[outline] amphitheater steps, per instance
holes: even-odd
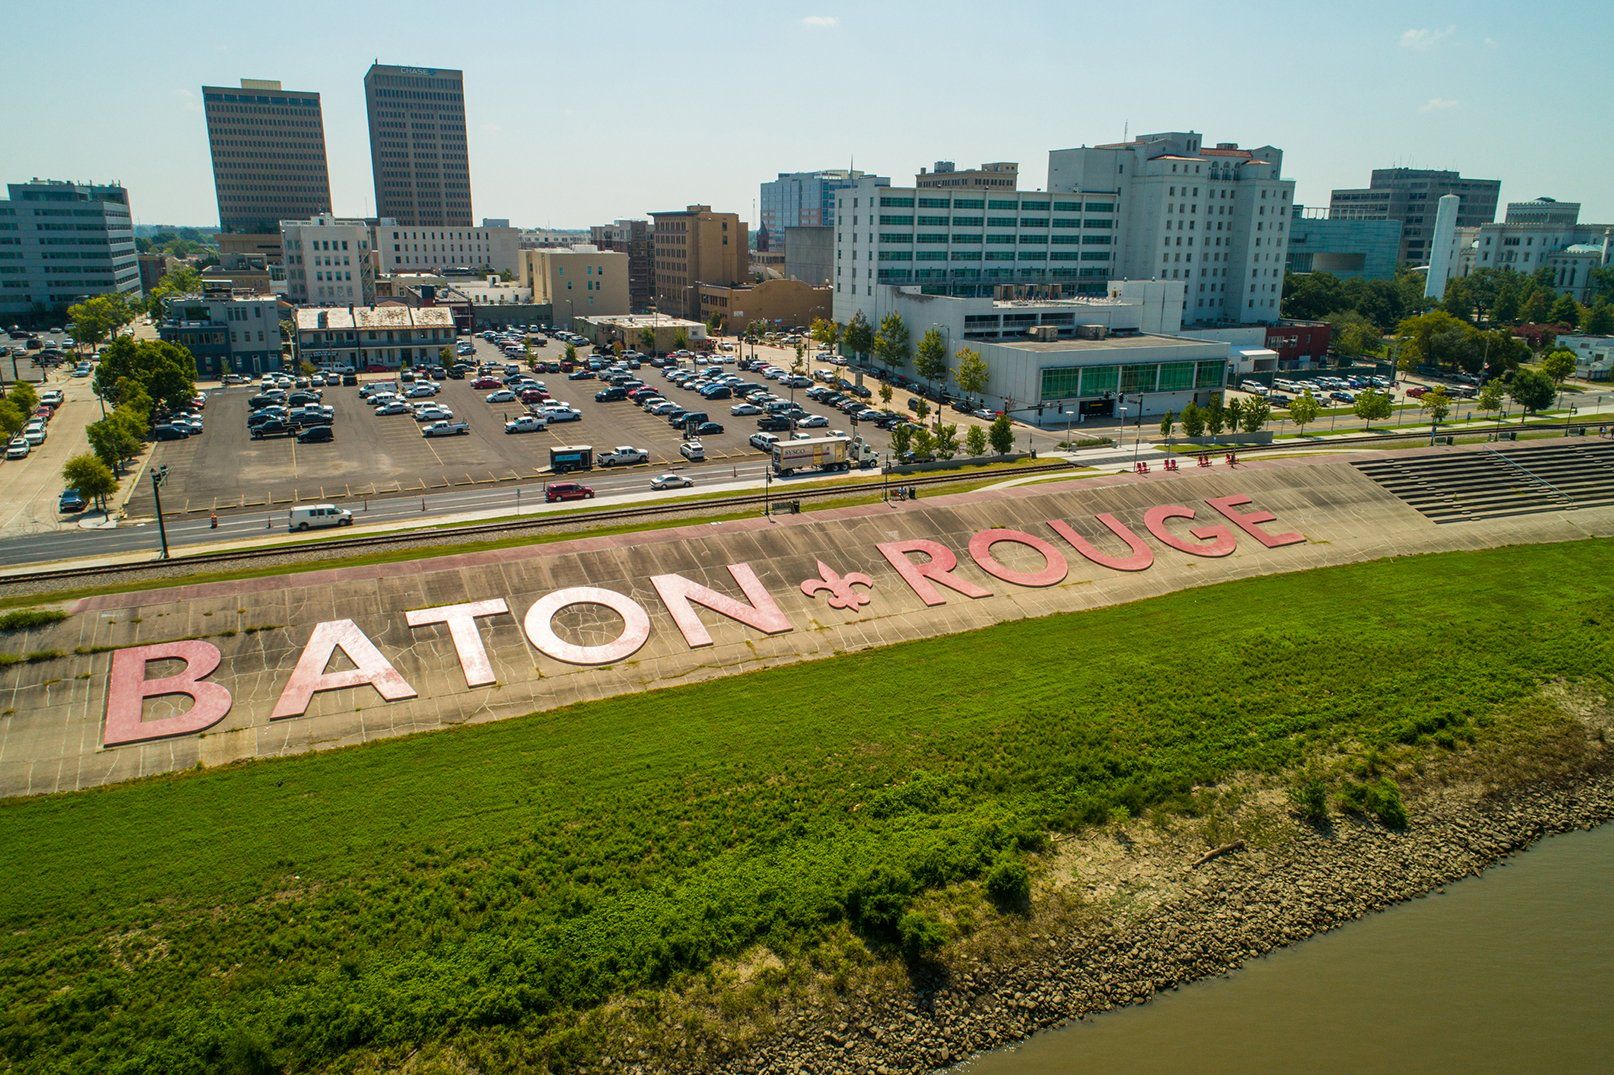
[[[1434,522],[1444,523],[1614,505],[1614,442],[1597,441],[1545,446],[1495,448],[1457,453],[1357,461],[1353,466]]]

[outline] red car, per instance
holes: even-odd
[[[481,376],[472,381],[471,386],[474,389],[484,390],[497,389],[504,387],[503,382],[497,378],[489,376]]]
[[[1416,399],[1420,399],[1430,391],[1427,387],[1421,386],[1417,386],[1407,389],[1405,395],[1409,398]]]
[[[549,483],[545,493],[546,502],[551,503],[570,500],[592,499],[595,495],[594,491],[590,488],[574,482]]]
[[[551,398],[550,394],[544,389],[530,388],[524,390],[519,393],[518,397],[521,402],[527,404],[538,403]]]

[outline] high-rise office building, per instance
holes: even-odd
[[[1247,150],[1231,142],[1204,147],[1196,131],[1140,135],[1129,142],[1050,151],[1049,194],[1119,197],[1112,272],[1122,279],[1184,281],[1182,322],[1190,326],[1273,322],[1278,319],[1292,212],[1294,182],[1281,177],[1283,151],[1269,145]]]
[[[590,226],[590,241],[600,249],[621,252],[628,255],[628,281],[630,308],[632,312],[642,312],[648,309],[652,301],[653,249],[652,225],[650,221],[635,219],[617,219],[611,224]]]
[[[834,224],[835,192],[852,186],[867,176],[875,185],[890,186],[890,179],[851,169],[826,169],[812,172],[778,173],[777,179],[760,184],[760,210],[761,224],[776,243],[782,242],[784,230],[788,228],[830,226]]]
[[[332,210],[320,96],[317,92],[284,90],[279,81],[242,79],[240,87],[202,86],[221,232],[236,235],[277,235],[280,220],[308,218]]]
[[[1369,188],[1337,189],[1331,193],[1330,216],[1336,219],[1350,218],[1399,220],[1403,226],[1399,259],[1402,263],[1426,264],[1430,256],[1437,207],[1440,197],[1450,193],[1460,197],[1456,226],[1460,229],[1480,226],[1495,221],[1501,181],[1463,178],[1457,171],[1404,168],[1373,169]]]
[[[137,297],[142,292],[127,191],[121,186],[34,179],[8,185],[9,200],[0,200],[0,317],[52,318],[83,298],[113,292]]]
[[[389,218],[404,226],[471,227],[472,215],[462,71],[375,64],[367,71],[364,81],[370,135],[377,218]]]

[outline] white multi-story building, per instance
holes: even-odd
[[[8,318],[56,318],[68,306],[90,296],[111,293],[139,296],[141,285],[127,191],[118,184],[86,184],[37,179],[8,185],[9,199],[0,200],[0,315]]]
[[[446,306],[414,308],[403,304],[377,307],[305,307],[295,312],[298,360],[309,361],[323,368],[351,368],[357,370],[393,370],[407,363],[416,367],[438,363],[442,349],[453,344],[456,336],[452,312]]]
[[[1482,224],[1473,239],[1460,243],[1458,264],[1461,275],[1479,269],[1511,269],[1528,275],[1544,268],[1551,272],[1554,289],[1583,302],[1589,297],[1592,270],[1614,264],[1614,225],[1578,222],[1579,204],[1557,202],[1547,197],[1508,204],[1504,222]]]
[[[883,312],[880,287],[915,287],[928,294],[989,298],[1004,286],[1038,286],[1048,295],[1102,294],[1111,273],[1115,246],[1117,197],[1112,193],[1075,196],[1008,190],[901,188],[884,186],[874,177],[861,177],[854,186],[835,192],[834,319],[844,323],[859,312],[875,324]]]
[[[1188,326],[1277,321],[1287,250],[1294,183],[1281,177],[1282,151],[1270,145],[1248,150],[1227,142],[1206,149],[1197,132],[1143,134],[1129,142],[1050,151],[1048,199],[1110,199],[1118,202],[1113,275],[1125,279],[1179,280],[1185,284],[1183,319]]]
[[[323,214],[308,220],[287,220],[280,223],[287,298],[298,305],[340,306],[368,306],[375,302],[375,278],[370,224],[362,219],[345,219]]]
[[[403,226],[390,219],[382,219],[375,225],[373,241],[381,273],[416,271],[439,272],[457,270],[513,272],[517,270],[521,246],[519,230],[508,226],[458,227]]]

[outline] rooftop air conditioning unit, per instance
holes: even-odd
[[[1034,340],[1041,342],[1053,342],[1058,340],[1058,327],[1053,325],[1035,325],[1028,328],[1027,333]]]
[[[1093,340],[1101,340],[1107,337],[1108,331],[1106,326],[1102,324],[1086,324],[1078,327],[1077,332],[1078,338]]]

